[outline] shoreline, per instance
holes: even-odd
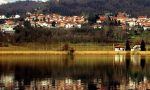
[[[118,55],[116,54],[124,55],[128,54],[135,55],[150,55],[150,51],[76,51],[72,54],[77,55]],[[0,55],[45,55],[43,54],[48,55],[66,55],[70,52],[66,51],[0,51]]]

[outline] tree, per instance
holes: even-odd
[[[131,50],[129,42],[129,40],[127,40],[126,43],[126,51],[130,51]]]
[[[24,21],[24,27],[28,28],[28,29],[32,27],[30,21]]]
[[[52,23],[53,28],[54,27],[56,27],[56,22],[54,20]]]
[[[0,22],[0,24],[4,24],[5,22],[6,21],[1,19]]]
[[[140,47],[141,49],[141,51],[146,51],[144,39],[143,41],[142,39]]]
[[[94,15],[96,14],[89,14],[89,15],[88,19],[89,23],[93,24],[96,23],[97,19],[99,19],[99,15],[98,14]]]

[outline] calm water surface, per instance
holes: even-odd
[[[10,55],[4,56],[6,55],[1,55],[0,58],[0,90],[129,90],[127,89],[134,90],[150,90],[150,56],[130,55],[95,55],[85,56],[87,55],[79,56],[66,56],[38,55],[30,55],[26,56],[24,55],[14,56]]]

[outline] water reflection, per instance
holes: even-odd
[[[142,55],[141,58],[140,63],[140,67],[141,65],[142,71],[145,67],[146,61],[145,59],[145,55]]]
[[[1,56],[0,59],[0,90],[119,90],[117,89],[122,90],[132,89],[143,90],[150,89],[150,65],[149,61],[150,57],[148,56],[132,55],[129,54],[125,55],[116,55],[112,56],[108,55],[94,56],[96,55],[86,56],[33,56],[6,56]]]

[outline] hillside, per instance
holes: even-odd
[[[14,13],[22,14],[26,12],[27,11],[31,11],[33,12],[36,8],[40,7],[40,11],[44,13],[58,13],[64,15],[72,15],[76,14],[77,15],[93,13],[97,13],[101,14],[107,12],[115,12],[113,13],[120,11],[124,11],[131,14],[135,16],[140,15],[146,15],[150,16],[150,0],[57,0],[60,2],[56,2],[56,0],[52,0],[51,1],[44,3],[40,2],[28,1],[21,1],[19,2],[2,5],[0,7],[0,14],[12,14],[10,13],[16,14]]]
[[[28,11],[32,11],[32,12],[37,8],[39,7],[43,7],[44,3],[40,2],[30,1],[17,1],[19,2],[5,4],[1,5],[0,6],[0,14],[10,15],[11,14],[24,14]]]
[[[53,11],[57,12],[64,11],[60,13],[65,14],[69,12],[69,14],[72,13],[78,14],[89,13],[101,13],[99,14],[106,12],[113,12],[124,11],[128,13],[132,13],[131,14],[136,16],[137,15],[146,15],[150,16],[150,0],[60,0],[59,4],[52,4],[46,7],[51,7],[49,8],[52,12]]]

